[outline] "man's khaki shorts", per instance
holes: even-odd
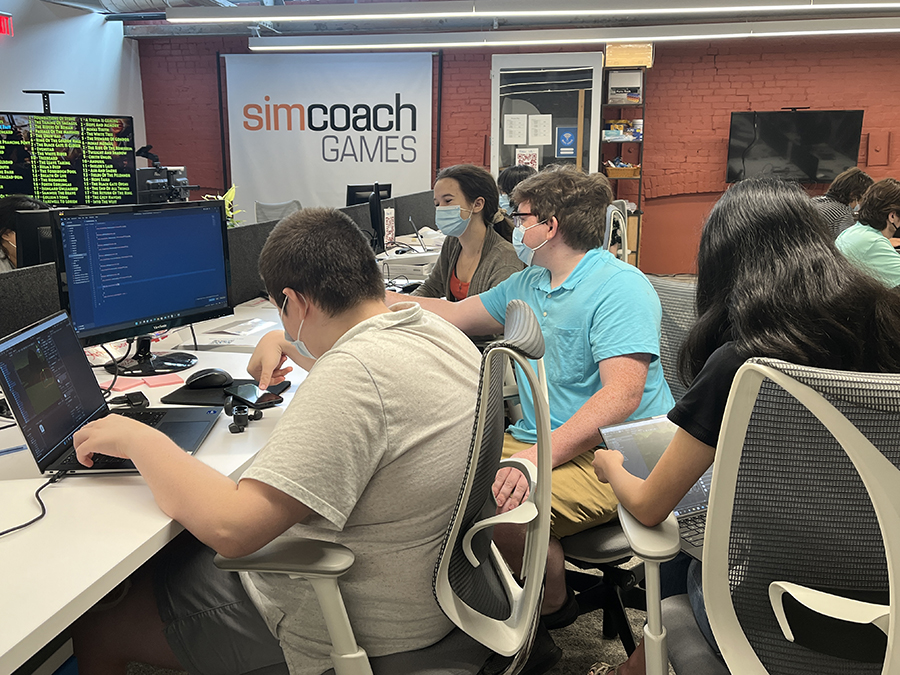
[[[551,504],[551,534],[558,539],[609,521],[616,517],[618,502],[611,487],[597,479],[592,466],[593,452],[589,450],[568,462],[553,469],[551,480],[552,497]],[[504,459],[533,445],[515,439],[507,432],[504,438],[503,455]]]

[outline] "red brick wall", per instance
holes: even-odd
[[[787,105],[829,109],[852,108],[865,110],[860,166],[876,179],[900,173],[900,77],[894,36],[858,38],[757,39],[685,44],[658,44],[655,66],[648,71],[645,114],[644,181],[645,211],[641,251],[641,268],[653,272],[684,272],[692,267],[703,216],[726,186],[724,181],[728,129],[732,110],[776,110]],[[148,141],[165,164],[187,164],[191,182],[220,189],[223,185],[215,53],[248,53],[246,38],[183,38],[139,41]],[[465,162],[489,165],[491,50],[446,50],[443,54],[441,153],[433,153],[435,168]],[[893,133],[888,166],[866,166],[868,135]],[[435,58],[435,104],[437,100],[437,62]]]
[[[731,111],[774,110],[795,105],[824,109],[861,109],[865,111],[859,166],[876,179],[900,174],[900,81],[895,36],[874,36],[865,38],[765,39],[722,41],[715,44],[658,44],[654,67],[648,71],[645,122],[644,182],[645,210],[642,233],[641,266],[645,271],[667,273],[691,271],[703,218],[724,189],[728,136]],[[893,133],[888,166],[867,166],[867,144],[869,135]],[[689,194],[691,199],[674,197]]]
[[[225,184],[222,161],[216,53],[248,53],[247,38],[186,38],[139,40],[139,47],[147,140],[164,165],[186,166],[190,182],[205,188],[192,192],[192,198],[197,199],[204,194],[221,192]],[[224,99],[225,81],[223,64],[222,82]]]

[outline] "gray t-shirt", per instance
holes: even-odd
[[[350,329],[310,370],[267,443],[243,477],[262,481],[296,498],[315,512],[304,524],[292,526],[282,537],[306,537],[346,544],[356,555],[354,566],[338,582],[358,641],[372,657],[426,647],[446,635],[452,627],[434,600],[431,587],[433,568],[463,479],[472,432],[481,355],[463,333],[435,315],[405,303]],[[327,631],[310,584],[281,575],[243,574],[244,585],[281,644],[293,675],[318,675],[331,667]]]

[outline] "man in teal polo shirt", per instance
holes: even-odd
[[[602,441],[597,427],[667,413],[674,404],[659,363],[660,304],[654,289],[641,272],[601,249],[606,210],[613,196],[608,181],[603,175],[588,176],[572,168],[559,166],[546,170],[519,183],[512,198],[517,205],[513,243],[528,268],[509,277],[495,288],[457,303],[416,298],[425,308],[439,314],[470,335],[502,333],[507,303],[516,297],[527,302],[537,316],[543,331],[552,428],[553,488],[551,540],[543,612],[548,628],[565,626],[577,618],[577,604],[566,593],[563,551],[558,539],[614,518],[617,502],[610,487],[597,481],[591,465],[594,448]],[[536,461],[536,430],[533,403],[527,388],[520,388],[523,418],[509,428],[503,453]],[[493,485],[500,512],[516,507],[527,494],[527,483],[517,470],[501,469]],[[524,544],[524,529],[516,526],[495,529],[495,541],[514,567]]]

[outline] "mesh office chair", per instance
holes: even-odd
[[[781,360],[751,358],[738,372],[730,394],[717,449],[704,550],[703,587],[710,623],[730,672],[753,675],[776,674],[900,673],[900,650],[896,649],[897,586],[900,560],[900,376],[833,371],[793,365]],[[704,640],[698,647],[712,660],[713,654]],[[695,669],[680,669],[673,659],[677,672],[694,673]]]
[[[255,214],[257,223],[261,223],[273,221],[278,221],[302,208],[302,206],[299,200],[290,200],[290,201],[275,203],[266,203],[255,201]]]
[[[561,541],[567,562],[581,570],[596,569],[604,572],[602,577],[582,571],[567,570],[567,584],[576,591],[580,614],[600,609],[604,610],[603,634],[608,638],[619,636],[627,653],[634,651],[635,643],[625,613],[625,605],[644,610],[643,594],[634,590],[643,577],[641,568],[626,570],[618,567],[632,558],[633,550],[618,521],[613,521],[564,538]],[[676,401],[682,396],[685,390],[677,375],[678,352],[695,319],[695,300],[696,282],[693,277],[680,278],[647,275],[659,296],[662,309],[660,351],[660,360],[665,378]],[[651,544],[644,559],[653,560],[661,553]]]
[[[536,359],[541,369],[544,343],[536,318],[526,303],[514,299],[507,308],[504,339],[492,343],[484,350],[468,470],[434,571],[433,588],[438,605],[458,628],[435,645],[417,651],[369,659],[357,643],[339,591],[338,579],[353,563],[353,553],[342,545],[309,540],[286,544],[276,541],[251,555],[238,559],[216,558],[216,564],[225,570],[279,573],[310,580],[317,595],[333,645],[332,657],[335,675],[438,675],[475,675],[490,661],[490,672],[500,675],[518,673],[526,661],[536,627],[541,602],[550,524],[550,421],[546,395],[527,359]],[[507,357],[513,359],[525,373],[535,399],[538,441],[538,467],[519,460],[501,460],[504,425],[502,386]],[[512,511],[497,516],[491,487],[499,466],[511,464],[527,475],[532,483],[528,499]],[[501,522],[526,524],[527,532],[522,568],[523,584],[517,583],[492,542],[493,526]]]

